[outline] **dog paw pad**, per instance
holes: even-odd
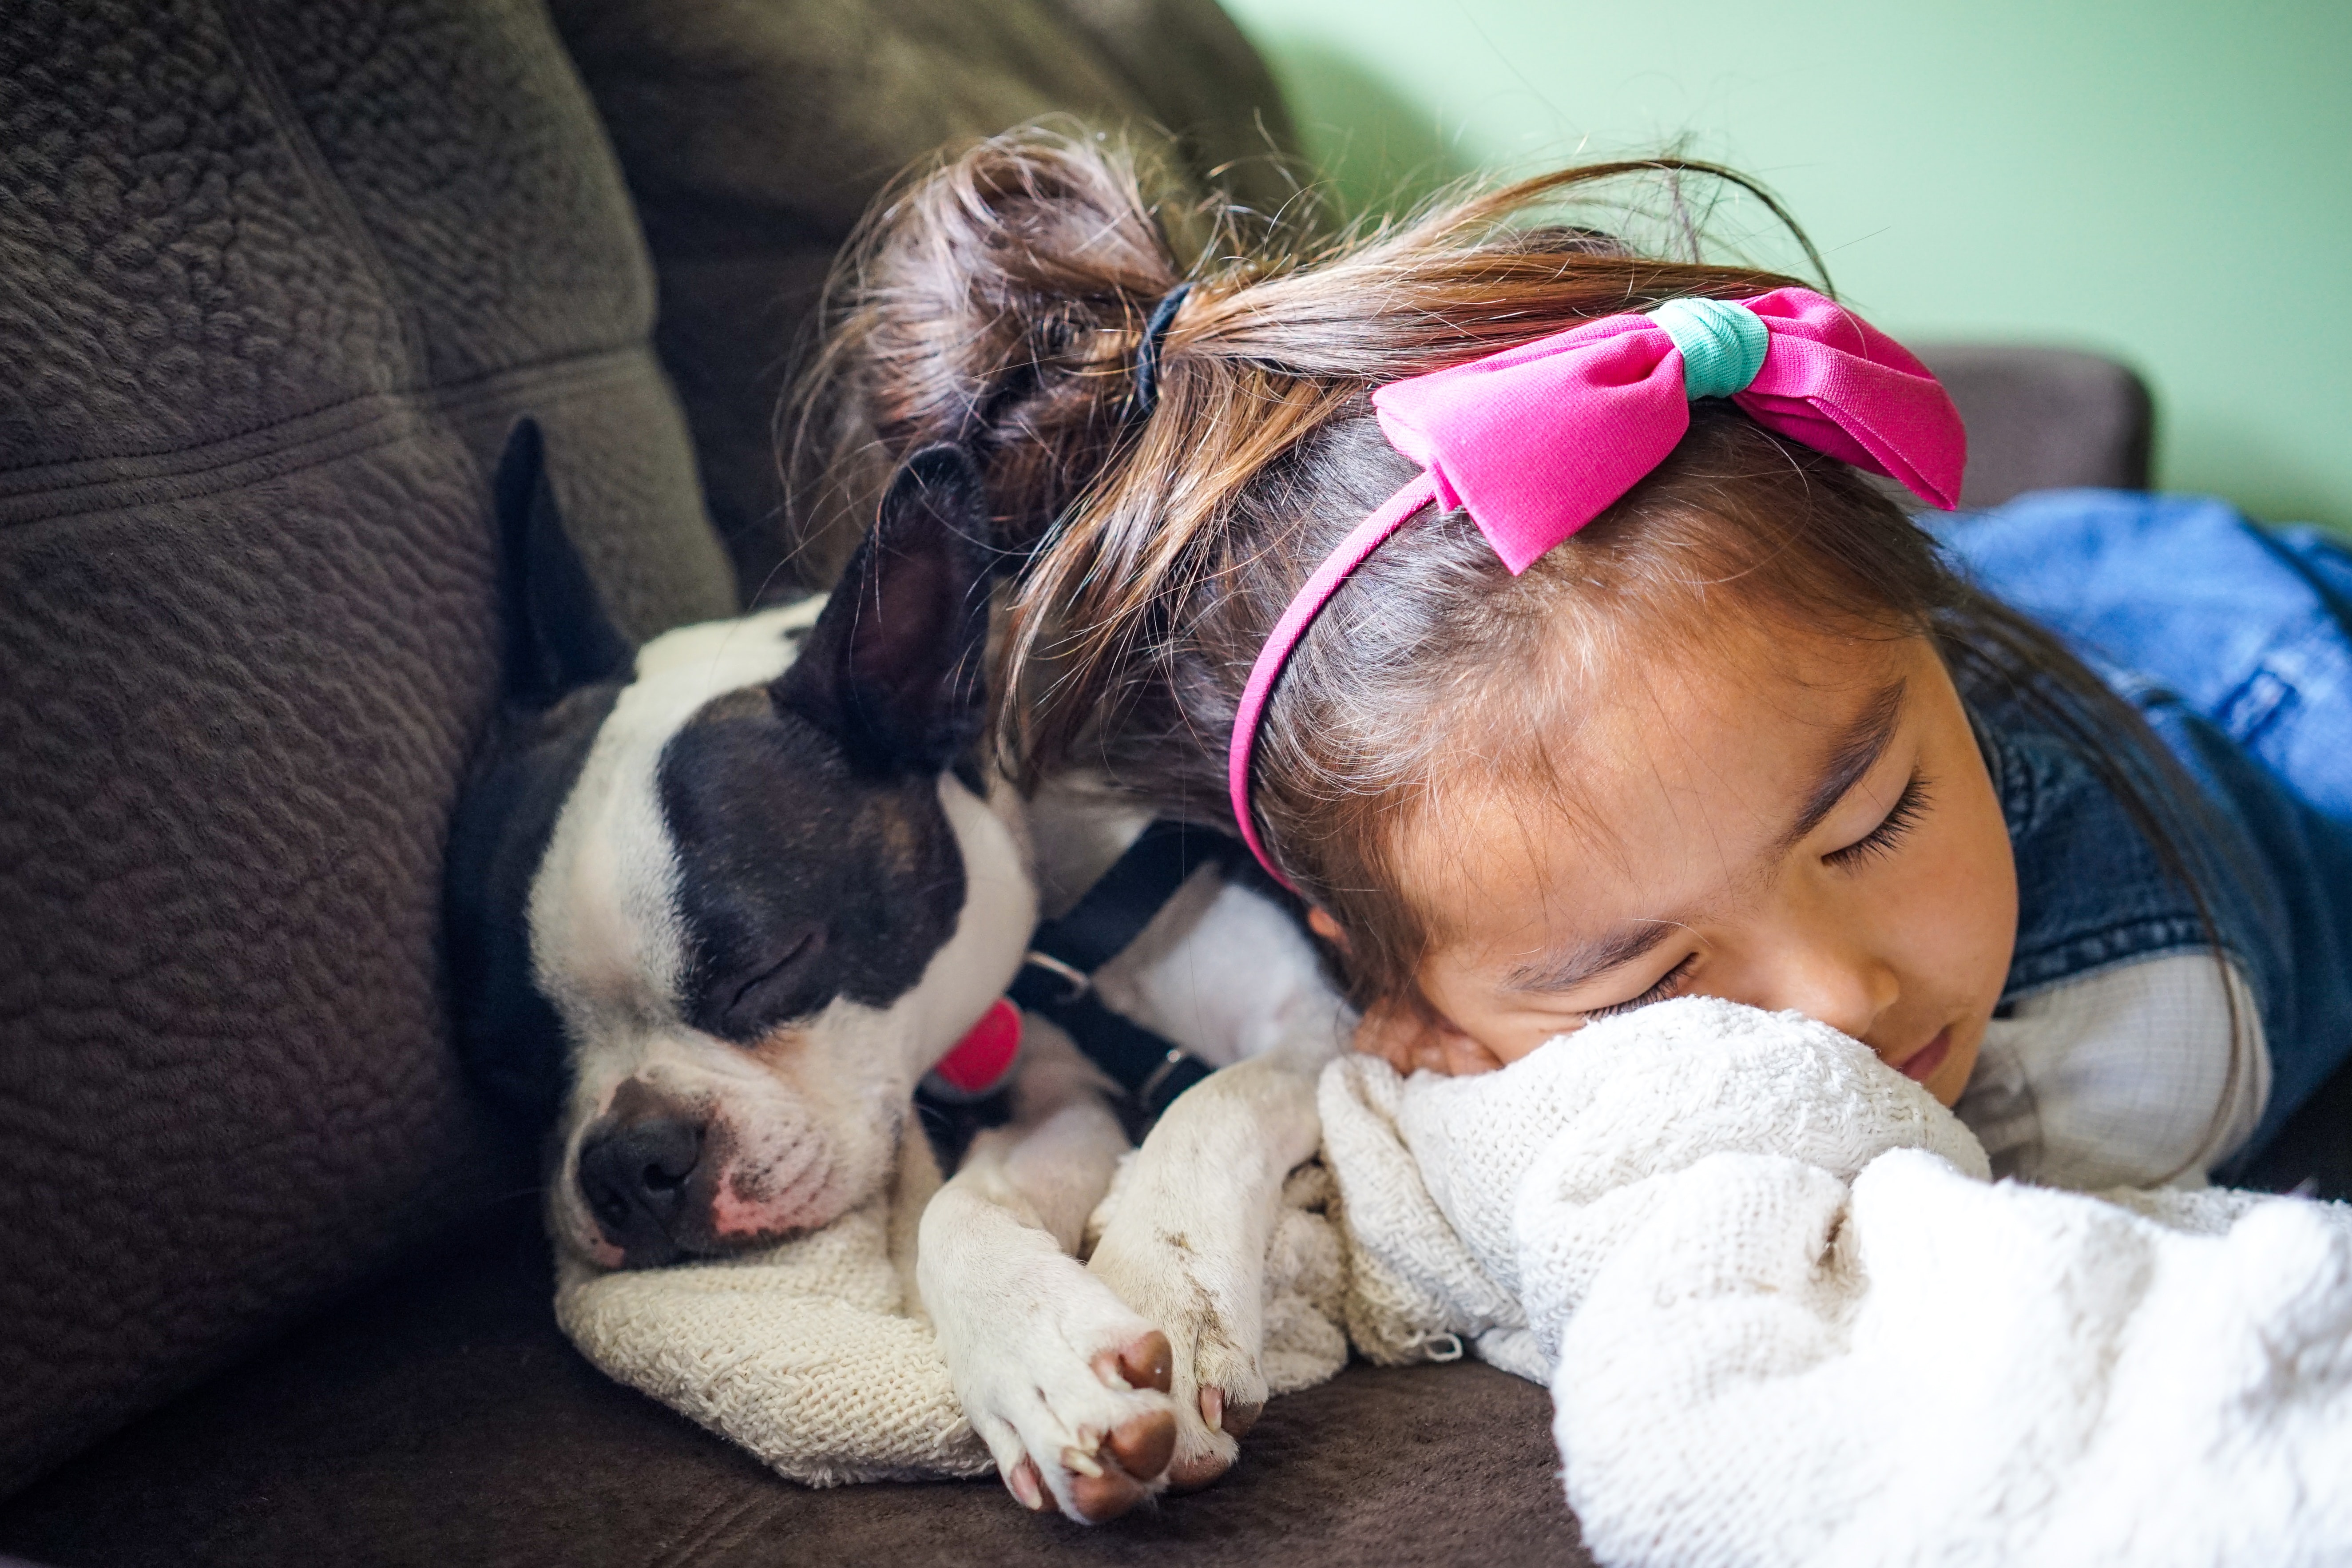
[[[1096,1356],[1090,1364],[1105,1384],[1121,1391],[1145,1389],[1167,1393],[1172,1382],[1172,1351],[1166,1336],[1155,1329],[1115,1351],[1107,1351]]]
[[[1173,1455],[1177,1435],[1175,1419],[1171,1412],[1158,1409],[1131,1417],[1114,1429],[1106,1445],[1112,1458],[1131,1476],[1146,1481],[1158,1478],[1167,1468]]]
[[[1079,1521],[1097,1524],[1125,1514],[1148,1495],[1144,1485],[1115,1466],[1108,1468],[1095,1465],[1096,1474],[1089,1475],[1081,1467],[1070,1466],[1070,1499]]]
[[[1176,1459],[1168,1469],[1169,1489],[1175,1493],[1187,1493],[1203,1489],[1222,1478],[1234,1463],[1233,1457],[1212,1449],[1197,1455]]]

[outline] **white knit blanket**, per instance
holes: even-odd
[[[995,1468],[956,1399],[942,1353],[899,1267],[914,1213],[938,1183],[925,1146],[910,1146],[898,1189],[811,1235],[738,1258],[650,1270],[607,1272],[570,1258],[559,1261],[556,1312],[565,1333],[599,1369],[744,1447],[785,1477],[812,1485],[984,1475]],[[1337,1327],[1344,1274],[1337,1232],[1326,1215],[1331,1184],[1320,1166],[1309,1165],[1286,1184],[1286,1207],[1269,1239],[1262,1366],[1272,1393],[1285,1394],[1328,1380],[1344,1364],[1348,1348]]]
[[[1801,1018],[1689,998],[1599,1023],[1483,1078],[1402,1079],[1382,1062],[1352,1057],[1326,1069],[1320,1108],[1351,1242],[1349,1328],[1366,1353],[1391,1362],[1443,1353],[1454,1335],[1498,1365],[1551,1385],[1567,1492],[1589,1550],[1613,1568],[1640,1565],[2352,1563],[2352,1209],[2228,1192],[2087,1196],[1988,1182],[1981,1148],[1941,1105],[1850,1039]]]

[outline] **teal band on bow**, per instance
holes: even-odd
[[[1670,300],[1647,314],[1682,353],[1685,396],[1694,401],[1705,397],[1727,397],[1746,390],[1760,373],[1770,342],[1767,325],[1755,312],[1739,303],[1700,298]]]

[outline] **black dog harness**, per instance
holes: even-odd
[[[1193,826],[1160,820],[1150,825],[1068,912],[1037,927],[1024,964],[1008,990],[1013,1002],[1064,1028],[1084,1054],[1125,1090],[1142,1123],[1153,1122],[1179,1095],[1215,1069],[1166,1038],[1104,1005],[1094,991],[1094,974],[1129,948],[1191,877],[1204,865],[1230,867],[1244,847],[1234,838]]]
[[[1140,1136],[1176,1098],[1215,1069],[1172,1041],[1109,1008],[1095,991],[1095,974],[1129,948],[1180,889],[1202,867],[1215,865],[1233,876],[1254,877],[1256,871],[1238,839],[1195,826],[1160,820],[1149,826],[1067,913],[1036,927],[1025,962],[1007,990],[1013,1004],[1061,1027],[1085,1055],[1125,1092],[1124,1120],[1131,1136]],[[1013,1061],[1008,1048],[986,1089],[960,1092],[936,1071],[917,1092],[917,1105],[943,1162],[951,1166],[979,1128],[1001,1124],[1011,1113],[998,1071],[1009,1076]],[[1269,879],[1265,889],[1282,898]]]

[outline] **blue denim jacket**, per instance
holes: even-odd
[[[2245,1154],[2258,1150],[2352,1051],[2352,557],[2315,531],[2265,531],[2215,500],[2077,489],[2029,496],[1995,510],[1936,524],[1955,563],[1989,591],[2057,632],[2105,680],[2134,703],[2200,787],[2210,810],[2200,829],[2188,812],[2167,816],[2189,852],[2221,937],[2255,993],[2273,1067],[2273,1094]],[[2074,744],[2010,695],[1968,691],[2016,852],[2021,914],[2007,994],[2018,996],[2116,964],[2211,945],[2193,896],[2164,870],[2154,849]]]

